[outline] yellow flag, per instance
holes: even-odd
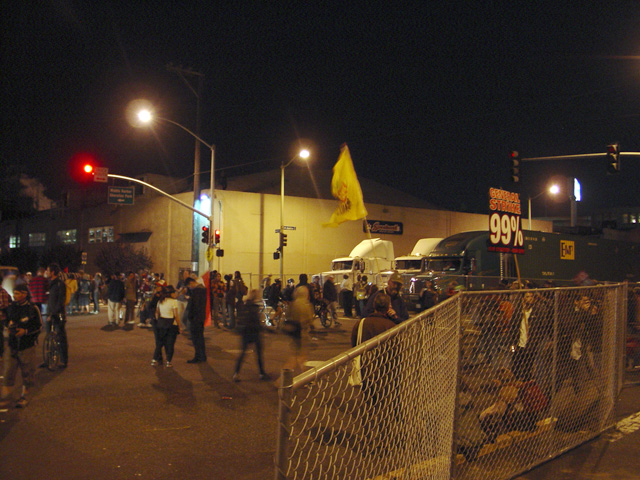
[[[367,211],[364,205],[362,191],[358,181],[349,150],[346,144],[341,148],[341,152],[337,162],[333,168],[332,189],[333,196],[338,199],[339,203],[338,207],[331,217],[329,222],[322,225],[327,226],[336,227],[340,224],[348,220],[358,220],[367,216]]]

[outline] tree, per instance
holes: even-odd
[[[129,271],[150,270],[153,265],[150,257],[144,248],[134,249],[130,243],[106,243],[98,252],[96,256],[95,263],[105,274],[109,275],[116,273]]]

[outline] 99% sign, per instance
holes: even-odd
[[[505,253],[524,254],[524,240],[523,233],[520,227],[520,216],[506,213],[495,212],[490,215],[490,245],[488,249],[490,251]]]

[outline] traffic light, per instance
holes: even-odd
[[[87,164],[84,165],[83,169],[86,174],[92,174],[94,173],[94,169],[93,165],[87,163]]]
[[[214,239],[214,244],[217,245],[220,243],[220,230],[218,229],[216,229],[214,233],[215,234]]]
[[[203,226],[202,229],[202,243],[209,244],[210,236],[209,227],[207,226]]]
[[[281,231],[280,234],[280,247],[283,247],[287,245],[287,234],[286,234]]]
[[[511,180],[515,183],[519,183],[521,175],[520,172],[520,167],[521,161],[519,157],[519,152],[513,150],[510,155],[511,161]]]
[[[619,144],[611,144],[606,147],[607,171],[608,174],[617,174],[620,170],[620,159]]]

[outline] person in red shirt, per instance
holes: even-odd
[[[32,278],[28,285],[31,295],[31,302],[40,309],[41,314],[46,314],[46,305],[48,300],[49,280],[44,275],[45,269],[40,267],[37,271],[36,276]]]

